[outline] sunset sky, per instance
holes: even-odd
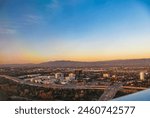
[[[0,64],[28,63],[38,63],[48,61],[57,60],[92,61],[123,59],[150,58],[150,0],[0,0]]]

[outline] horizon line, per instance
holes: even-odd
[[[150,57],[148,58],[133,58],[123,59],[119,59],[105,60],[101,60],[91,61],[87,61],[73,60],[64,60],[66,59],[62,60],[61,59],[59,60],[52,60],[44,61],[37,63],[11,63],[10,64],[8,63],[3,64],[1,62],[0,65],[22,65],[33,64],[33,65],[45,63],[50,62],[58,62],[62,61],[67,62],[67,61],[76,62],[103,62],[107,61],[105,62],[110,61],[118,61],[131,60],[140,60],[144,59],[142,60],[146,59],[150,59]]]

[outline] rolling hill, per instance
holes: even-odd
[[[102,67],[117,66],[150,66],[150,59],[128,59],[126,60],[119,60],[105,61],[101,61],[89,62],[73,61],[67,61],[63,60],[57,61],[51,61],[45,62],[38,64],[6,64],[0,65],[0,67]]]

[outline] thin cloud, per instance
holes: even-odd
[[[0,28],[0,34],[15,34],[16,32],[16,30],[15,29],[7,28]]]
[[[46,6],[48,8],[52,10],[56,10],[56,9],[60,8],[60,4],[59,0],[52,0],[51,3]]]
[[[85,1],[86,0],[67,0],[69,5],[72,5],[73,6],[81,3]]]
[[[40,16],[31,14],[30,15],[26,15],[26,20],[28,23],[32,23],[36,24],[40,23],[42,18]]]

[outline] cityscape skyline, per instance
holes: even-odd
[[[0,64],[11,64],[18,63],[16,64],[31,63],[39,63],[48,61],[61,60],[84,61],[102,61],[106,60],[127,59],[150,58],[150,49],[149,45],[150,41],[150,2],[147,0],[127,0],[123,1],[115,0],[114,1],[108,0],[82,0],[78,1],[74,0],[67,0],[63,1],[59,0],[28,0],[24,1],[16,0],[12,1],[6,0],[0,2],[0,60]]]

